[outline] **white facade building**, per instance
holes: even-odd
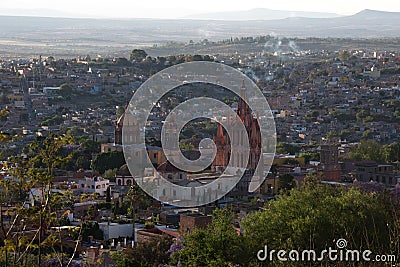
[[[101,196],[105,196],[106,194],[107,188],[109,187],[110,183],[108,179],[105,179],[101,177],[95,177],[91,178],[86,176],[84,180],[79,180],[79,191],[83,193],[94,194],[92,193],[97,193]]]
[[[133,232],[133,224],[123,224],[107,222],[103,222],[99,223],[99,225],[100,230],[102,230],[104,234],[104,240],[105,240],[122,237],[131,237]]]

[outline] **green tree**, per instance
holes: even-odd
[[[113,168],[115,169],[109,169],[104,172],[103,177],[109,179],[114,179],[114,177],[118,170],[118,168]]]
[[[4,110],[0,110],[0,121],[4,120],[10,113],[11,112],[7,109],[2,109]]]
[[[254,212],[247,216],[241,223],[245,241],[248,245],[252,254],[250,258],[256,260],[256,253],[266,245],[271,249],[295,250],[313,249],[317,251],[321,251],[330,247],[335,247],[335,241],[342,237],[348,241],[348,247],[361,250],[369,249],[379,254],[388,251],[398,254],[398,245],[390,241],[398,238],[388,229],[400,229],[395,224],[393,214],[398,214],[398,207],[394,206],[384,194],[366,193],[357,188],[335,187],[318,183],[316,179],[308,179],[314,182],[305,183],[301,188],[292,190],[290,195],[280,195],[276,201],[270,202],[265,206],[263,211]],[[298,266],[296,265],[281,265],[277,262],[272,262],[270,266]],[[253,265],[258,266],[259,262],[252,262]]]
[[[124,57],[120,57],[115,60],[115,64],[121,66],[128,66],[132,64]]]
[[[93,238],[99,240],[103,240],[103,232],[104,231],[100,230],[99,225],[97,222],[86,222],[82,224],[82,231],[81,236],[82,234],[82,240],[83,240],[87,242],[90,240],[89,236],[93,236]]]
[[[183,150],[193,150],[195,146],[191,143],[186,142],[184,141],[180,141],[179,146],[180,149]]]
[[[349,51],[345,50],[341,50],[340,52],[339,50],[339,60],[344,61],[350,60],[349,59],[351,55],[350,55]]]
[[[394,142],[392,143],[383,147],[384,152],[384,156],[386,160],[386,162],[399,162],[400,160],[400,143],[398,142]]]
[[[379,145],[376,141],[372,140],[361,140],[358,146],[351,151],[349,155],[351,159],[356,160],[373,160],[379,162],[384,162],[386,158],[385,153],[383,147]]]
[[[54,126],[62,124],[62,123],[64,120],[63,118],[57,115],[53,116],[45,117],[42,122],[41,125],[48,126]]]
[[[280,176],[279,177],[279,189],[284,191],[288,191],[294,188],[296,184],[293,176],[289,174],[285,174]]]
[[[129,208],[127,210],[129,214],[132,218],[136,219],[136,215],[139,209],[146,209],[150,206],[151,202],[149,196],[135,183],[130,187],[124,202],[122,204]]]
[[[7,109],[2,109],[4,110],[0,110],[0,129],[2,129],[3,125],[5,125],[7,117],[10,113],[11,112]],[[9,134],[7,133],[0,132],[0,144],[4,142],[9,139]]]
[[[292,154],[292,155],[297,153],[301,151],[299,150],[302,149],[298,146],[287,143],[281,142],[279,142],[276,147],[276,152],[280,154]]]
[[[73,127],[69,127],[66,133],[68,135],[70,135],[74,137],[76,136],[80,136],[84,135],[84,129],[80,127],[76,126],[71,126]]]
[[[130,259],[127,254],[126,251],[117,251],[111,254],[111,258],[115,261],[116,264],[115,267],[130,267],[135,266],[133,260]]]
[[[308,163],[311,161],[319,161],[320,159],[320,153],[318,152],[304,152],[306,153],[302,153],[298,156],[305,158],[305,162]]]
[[[35,141],[30,145],[27,157],[15,157],[10,161],[14,168],[11,168],[11,176],[15,178],[6,183],[7,191],[6,196],[10,196],[13,203],[17,203],[12,211],[11,219],[13,224],[5,226],[1,217],[1,233],[4,246],[0,248],[1,252],[4,252],[5,258],[0,260],[3,266],[41,266],[45,257],[56,257],[58,261],[62,262],[65,255],[62,250],[62,239],[61,235],[48,233],[46,230],[53,226],[59,226],[63,218],[58,212],[71,209],[72,203],[72,196],[68,190],[62,194],[52,192],[52,180],[54,177],[54,169],[68,159],[69,155],[62,155],[61,151],[64,145],[70,143],[71,138],[67,136],[62,136],[51,134],[49,137]],[[20,233],[28,228],[32,229],[33,235],[21,235]],[[29,201],[29,192],[34,196],[33,201]],[[17,236],[11,233],[17,231]],[[8,257],[9,253],[13,257]],[[37,264],[32,264],[34,260]]]
[[[361,139],[364,140],[368,140],[372,139],[374,135],[372,131],[370,130],[365,130],[362,135]]]
[[[79,155],[76,159],[74,165],[74,170],[84,169],[88,169],[90,168],[90,164],[91,158],[89,155]]]
[[[122,151],[112,151],[112,152],[108,152],[100,154],[96,156],[92,163],[92,168],[97,171],[103,174],[106,170],[111,169],[119,168],[123,165],[125,164],[125,159]]]
[[[108,187],[106,193],[106,201],[107,203],[111,203],[111,187]]]
[[[100,151],[100,143],[97,142],[92,140],[87,137],[85,137],[80,139],[79,138],[78,144],[83,148],[85,152],[90,154],[95,153],[101,152]]]
[[[130,55],[130,59],[131,61],[136,60],[134,61],[140,62],[144,60],[147,56],[147,54],[144,50],[140,49],[133,49]]]
[[[110,255],[116,262],[116,267],[126,267],[137,266],[150,267],[165,266],[170,260],[169,256],[168,251],[172,243],[172,238],[167,235],[163,235],[159,238],[150,240],[139,244],[135,248],[130,248],[122,252],[116,252]]]
[[[234,228],[233,224],[234,214],[227,209],[218,209],[213,213],[212,223],[204,230],[200,229],[196,229],[191,233],[184,236],[183,249],[178,253],[173,256],[176,261],[180,260],[183,266],[233,266],[236,264],[244,265],[248,260],[248,254],[247,247],[242,242],[241,237]]]
[[[363,109],[358,112],[357,111],[356,117],[358,121],[361,121],[365,123],[370,122],[374,120],[374,118],[369,110]]]
[[[65,83],[60,86],[60,95],[65,96],[63,97],[71,96],[74,90],[72,86],[66,83]]]

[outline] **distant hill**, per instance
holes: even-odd
[[[369,10],[365,10],[350,16],[316,18],[308,17],[288,17],[283,19],[265,20],[222,20],[178,19],[174,20],[148,19],[90,19],[8,16],[0,16],[0,53],[13,55],[27,53],[31,54],[36,53],[59,55],[63,55],[104,52],[110,54],[120,54],[120,51],[127,51],[133,47],[150,46],[164,44],[168,42],[183,42],[205,40],[219,40],[234,37],[269,35],[291,37],[316,37],[355,38],[373,38],[400,37],[400,12],[388,12]]]
[[[274,20],[283,19],[291,17],[297,17],[320,18],[328,18],[339,17],[340,15],[333,13],[313,12],[297,11],[293,11],[275,10],[263,8],[254,9],[243,11],[219,12],[210,13],[198,14],[189,15],[184,18],[197,19],[201,19],[224,20],[239,20],[243,21],[248,20]]]
[[[400,37],[400,12],[391,12],[371,10],[366,9],[353,15],[333,18],[289,18],[282,20],[274,20],[269,26],[289,31],[292,30],[297,31],[302,34],[310,34],[311,36],[326,37],[350,37],[361,38]]]
[[[177,19],[173,20],[159,19],[94,19],[6,16],[0,16],[0,37],[21,37],[25,38],[33,37],[38,40],[71,39],[84,38],[90,40],[109,41],[128,44],[129,42],[142,43],[165,41],[183,41],[203,39],[218,40],[223,38],[232,37],[266,35],[272,33],[283,36],[294,37],[400,37],[400,12],[389,12],[369,10],[365,10],[350,16],[316,18],[292,16],[283,19],[263,20],[243,20]],[[263,14],[270,12],[288,15],[289,11],[281,11],[262,9],[256,9],[248,12],[259,12]]]
[[[366,9],[363,10],[349,17],[351,17],[361,19],[383,19],[387,18],[388,19],[392,19],[399,18],[400,16],[400,12],[393,12],[381,11]]]

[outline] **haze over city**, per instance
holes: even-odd
[[[361,1],[348,1],[344,0],[332,1],[307,0],[303,1],[290,0],[274,1],[253,0],[245,1],[214,1],[210,0],[200,1],[186,1],[180,0],[164,1],[160,0],[148,1],[127,1],[123,0],[107,1],[96,1],[92,0],[84,1],[77,0],[63,1],[40,0],[34,1],[17,0],[13,1],[1,1],[0,6],[0,15],[14,15],[64,17],[97,18],[163,18],[174,19],[183,18],[197,14],[234,11],[244,11],[253,9],[264,8],[277,10],[300,11],[322,12],[335,13],[341,15],[348,15],[356,13],[364,9],[369,9],[385,11],[400,11],[400,2],[393,0],[389,0],[375,1],[371,0]]]

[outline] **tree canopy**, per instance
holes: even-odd
[[[396,142],[388,145],[382,145],[384,146],[379,145],[376,141],[372,140],[362,140],[357,147],[353,148],[349,155],[351,159],[360,161],[363,160],[372,160],[381,163],[385,162],[387,163],[398,162],[400,159],[400,143]]]
[[[195,229],[191,234],[185,235],[183,240],[182,249],[172,255],[176,262],[181,262],[183,266],[233,266],[236,264],[245,264],[248,260],[246,256],[248,253],[246,247],[242,242],[242,238],[238,234],[233,225],[234,214],[227,209],[217,209],[213,215],[212,222],[207,229]]]
[[[254,248],[250,251],[258,251],[260,244],[267,244],[272,249],[313,249],[317,251],[321,251],[329,247],[335,247],[335,240],[342,238],[347,240],[350,248],[359,249],[368,249],[375,252],[394,251],[399,249],[398,245],[392,246],[391,240],[398,237],[392,236],[391,229],[400,226],[394,224],[393,211],[390,207],[398,211],[396,207],[390,206],[385,196],[374,193],[365,193],[356,188],[334,187],[313,182],[304,186],[298,190],[292,190],[290,195],[281,195],[276,202],[270,202],[263,211],[250,214],[242,223],[245,241]]]
[[[336,241],[342,238],[348,241],[348,249],[370,250],[377,254],[400,255],[400,238],[398,234],[400,229],[399,212],[399,207],[393,204],[392,199],[385,193],[367,192],[355,187],[337,187],[319,183],[315,176],[309,176],[301,187],[290,190],[290,194],[279,195],[276,201],[269,201],[262,210],[250,213],[241,222],[241,236],[236,233],[232,224],[232,215],[226,210],[216,210],[211,225],[205,230],[198,229],[183,237],[181,248],[177,249],[173,255],[175,262],[179,261],[184,266],[264,266],[265,262],[258,261],[257,252],[263,249],[266,244],[269,249],[282,250],[313,250],[320,252],[331,247],[336,249]],[[268,262],[268,266],[298,266],[296,262],[280,262],[276,260],[272,262]]]
[[[170,258],[169,257],[168,250],[173,242],[170,237],[164,234],[159,240],[155,239],[150,241],[138,244],[135,248],[131,248],[124,251],[118,251],[112,254],[111,256],[116,263],[116,267],[122,267],[141,266],[145,267],[160,266],[168,266],[163,264],[168,264]]]
[[[102,153],[96,156],[92,163],[92,168],[97,171],[103,174],[106,170],[118,168],[125,164],[125,159],[122,151],[113,151],[111,152]]]
[[[130,60],[133,61],[141,62],[142,61],[147,57],[147,54],[144,50],[140,49],[133,49],[130,55]]]
[[[63,96],[71,96],[74,90],[72,86],[70,84],[66,83],[65,83],[60,86],[60,94]]]
[[[1,203],[7,203],[11,209],[10,217],[13,224],[6,223],[0,215],[0,266],[48,266],[45,259],[53,259],[58,262],[68,261],[74,259],[74,254],[63,254],[63,248],[62,237],[57,234],[49,233],[48,229],[54,226],[61,226],[65,221],[64,214],[58,212],[71,210],[73,205],[73,197],[70,189],[60,193],[51,191],[55,168],[67,160],[70,155],[62,155],[61,151],[65,145],[71,142],[71,137],[52,134],[46,138],[37,140],[30,144],[26,156],[15,156],[10,159],[10,175],[14,178],[9,180],[1,180],[0,183],[6,194],[1,194]],[[18,229],[33,231],[31,235],[15,236]],[[29,199],[30,193],[33,198]]]
[[[292,155],[297,153],[300,152],[301,148],[302,147],[291,144],[283,142],[279,142],[276,147],[276,152],[280,154],[290,154]]]

